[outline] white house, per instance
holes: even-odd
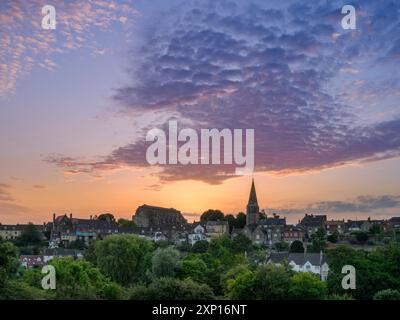
[[[309,272],[315,274],[319,276],[321,280],[325,281],[327,278],[329,270],[329,266],[323,253],[286,253],[271,253],[267,260],[268,263],[273,263],[277,265],[281,265],[285,260],[294,272]]]
[[[194,245],[197,241],[207,241],[209,242],[211,237],[206,233],[206,228],[203,224],[199,223],[193,228],[192,232],[188,234],[188,242],[190,245]]]

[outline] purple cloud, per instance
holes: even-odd
[[[130,71],[132,83],[118,89],[115,98],[125,110],[145,113],[162,112],[190,124],[194,129],[207,128],[255,129],[255,170],[281,173],[322,169],[360,161],[371,161],[400,156],[400,115],[380,122],[373,121],[367,122],[355,110],[351,97],[364,97],[363,104],[368,107],[369,101],[363,91],[374,92],[373,98],[392,99],[391,107],[397,106],[400,78],[394,73],[383,72],[399,65],[398,46],[400,39],[398,31],[400,4],[394,1],[381,1],[355,1],[359,13],[357,31],[343,30],[340,26],[342,1],[321,1],[305,4],[265,4],[260,1],[230,1],[197,3],[189,1],[184,5],[173,9],[160,20],[151,22],[151,28],[147,28],[144,44],[136,50]],[[64,168],[67,172],[99,174],[103,171],[128,166],[148,166],[145,157],[147,145],[144,141],[147,130],[143,130],[143,139],[121,147],[101,159],[84,160],[61,157],[52,157],[46,160]],[[193,179],[215,184],[234,176],[234,166],[162,166],[161,181]],[[362,85],[351,88],[348,84],[356,81]]]

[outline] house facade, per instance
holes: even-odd
[[[273,263],[277,265],[281,265],[287,263],[291,268],[295,272],[309,272],[319,276],[319,278],[323,281],[327,280],[328,275],[329,271],[329,265],[324,254],[322,253],[271,253],[267,258],[267,263]]]

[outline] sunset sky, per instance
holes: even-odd
[[[255,129],[255,180],[259,204],[267,213],[278,212],[293,223],[306,213],[325,213],[332,219],[400,216],[400,2],[396,0],[313,1],[185,0],[120,1],[2,0],[0,8],[0,224],[50,221],[53,213],[69,213],[82,217],[107,212],[119,217],[130,218],[138,206],[144,204],[172,207],[182,211],[191,222],[207,209],[212,208],[235,214],[245,210],[252,176],[235,176],[231,165],[150,166],[146,161],[146,133],[153,128],[164,128],[169,119],[177,119],[182,128]],[[56,8],[57,30],[42,30],[41,7],[50,3]],[[356,30],[343,30],[341,8],[351,3],[358,13]]]

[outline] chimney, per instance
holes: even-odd
[[[72,220],[72,213],[70,213],[70,220]]]
[[[90,215],[90,220],[92,220],[92,215]]]
[[[320,266],[322,266],[323,255],[323,251],[321,249],[320,251]]]
[[[56,215],[57,214],[53,213],[53,224],[55,221]]]

